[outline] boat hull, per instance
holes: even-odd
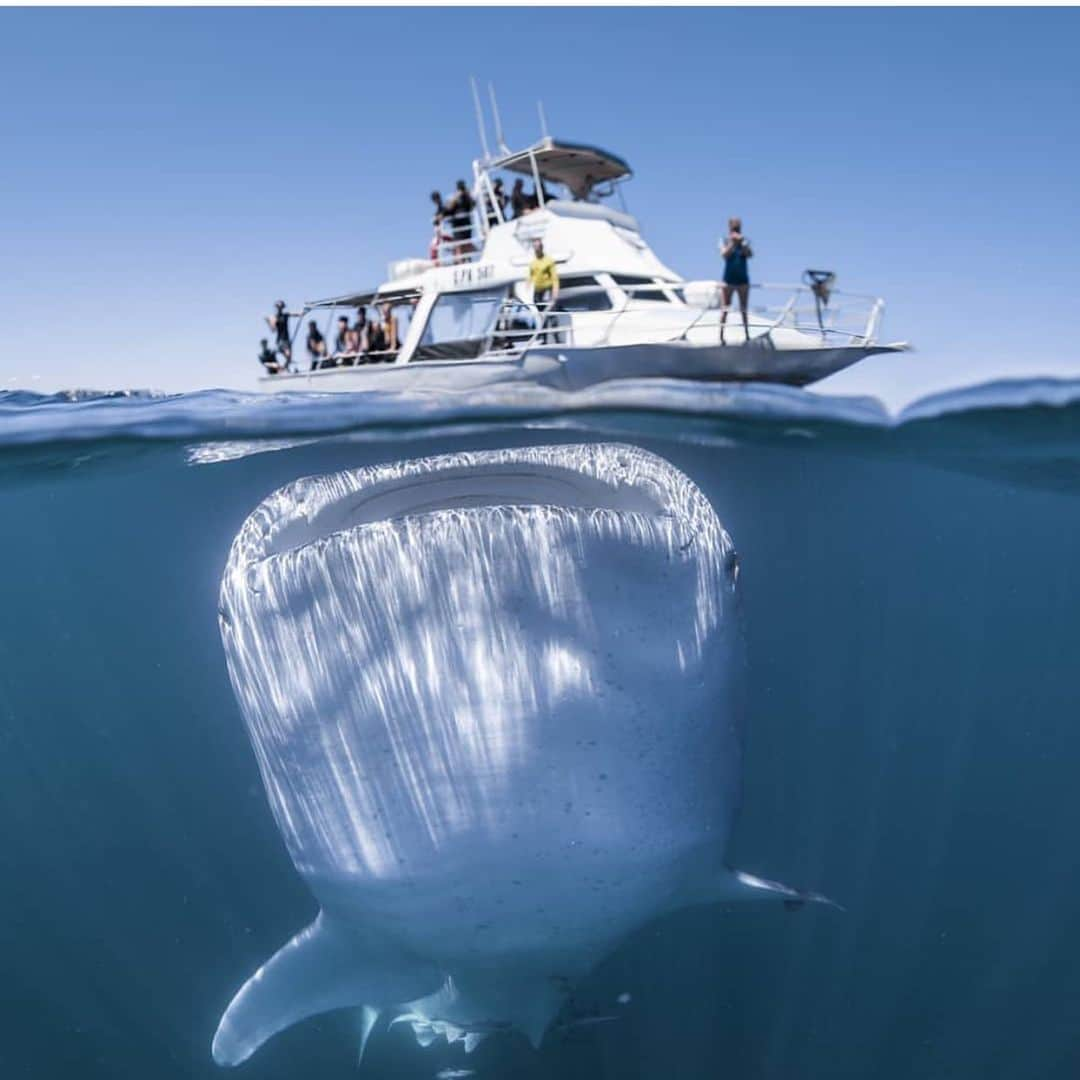
[[[778,348],[760,339],[747,344],[705,346],[680,342],[650,343],[580,348],[551,346],[532,348],[519,356],[465,360],[425,361],[405,364],[370,365],[259,378],[258,389],[265,392],[331,392],[437,390],[467,391],[519,380],[563,390],[576,390],[615,379],[650,377],[729,382],[766,382],[806,387],[873,354],[901,351],[900,345],[858,345],[806,348]]]

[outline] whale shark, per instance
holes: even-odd
[[[410,1026],[422,1046],[444,1038],[470,1049],[491,1034],[517,1030],[538,1046],[576,984],[629,934],[665,913],[693,905],[769,899],[792,905],[824,898],[729,868],[725,857],[740,797],[742,716],[738,568],[734,546],[709,502],[691,480],[665,459],[632,445],[598,443],[455,453],[299,479],[271,494],[247,518],[232,544],[221,584],[219,620],[228,671],[274,817],[293,863],[319,905],[318,916],[248,978],[227,1007],[211,1044],[215,1062],[237,1066],[277,1032],[320,1012],[355,1007],[360,1018],[360,1053],[381,1014]]]

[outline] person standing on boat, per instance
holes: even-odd
[[[529,266],[529,278],[533,291],[533,302],[539,312],[542,331],[541,340],[545,345],[548,340],[546,329],[554,323],[550,313],[556,309],[559,291],[559,277],[555,261],[551,256],[545,254],[542,240],[536,239],[533,246],[535,255]]]
[[[441,263],[440,254],[442,246],[452,240],[444,231],[444,224],[449,218],[449,212],[443,201],[442,194],[438,191],[433,191],[430,197],[434,207],[432,222],[432,238],[429,250],[429,260],[437,266]]]
[[[503,188],[503,182],[501,178],[496,178],[493,183],[491,192],[485,194],[484,201],[485,211],[488,227],[493,227],[506,220],[507,196]]]
[[[275,313],[267,318],[267,322],[271,330],[275,335],[277,351],[285,358],[284,366],[287,370],[291,363],[291,336],[289,330],[289,322],[290,314],[285,309],[285,301],[280,300],[275,303]]]
[[[725,344],[724,337],[724,328],[733,295],[738,295],[746,342],[750,340],[748,320],[748,300],[750,284],[747,261],[753,254],[749,241],[742,234],[742,223],[740,218],[733,217],[729,219],[729,233],[721,245],[721,254],[724,260],[724,271],[721,289],[722,307],[720,324],[721,330],[721,344]]]
[[[366,307],[360,305],[357,309],[356,318],[351,330],[352,351],[359,354],[368,351],[368,320]]]
[[[433,219],[433,226],[437,229],[447,216],[447,210],[444,204],[442,194],[438,191],[432,191],[430,197],[434,206]]]
[[[465,256],[473,252],[472,237],[473,230],[472,213],[475,207],[475,201],[470,193],[464,180],[457,180],[456,189],[448,208],[454,240],[455,263],[465,261]]]
[[[318,369],[327,356],[327,348],[325,339],[318,329],[315,320],[309,320],[309,327],[306,344],[307,351],[310,359],[310,371]]]
[[[382,304],[381,312],[383,320],[384,349],[391,353],[396,353],[400,347],[398,320],[390,303]]]
[[[386,348],[386,339],[383,325],[379,320],[379,308],[373,308],[373,314],[367,325],[367,337],[365,351],[365,363],[371,362],[380,363],[383,358],[382,354]]]
[[[334,342],[334,353],[335,363],[341,363],[340,359],[341,355],[349,351],[349,324],[347,316],[342,315],[337,318],[337,330]]]
[[[524,190],[524,182],[522,178],[517,178],[514,183],[511,193],[510,202],[512,217],[516,219],[521,217],[526,213],[528,200]]]
[[[280,373],[281,369],[278,358],[277,353],[269,347],[268,340],[264,338],[260,340],[261,349],[258,355],[259,362],[264,366],[268,374],[273,375]]]

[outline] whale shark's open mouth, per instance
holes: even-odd
[[[339,531],[366,524],[440,511],[508,507],[543,506],[573,510],[602,510],[671,519],[689,542],[704,529],[725,551],[731,548],[706,500],[689,480],[665,461],[638,448],[614,444],[540,447],[446,455],[300,480],[274,493],[251,517],[235,543],[230,567],[290,551]]]

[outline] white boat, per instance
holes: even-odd
[[[872,354],[903,350],[904,343],[880,344],[877,337],[884,307],[882,299],[832,290],[832,276],[810,271],[802,286],[753,285],[747,329],[735,306],[724,319],[719,281],[686,281],[654,254],[622,199],[622,184],[633,175],[626,161],[602,149],[544,138],[521,151],[485,155],[473,163],[474,212],[455,231],[433,242],[430,259],[405,259],[390,265],[388,279],[374,288],[308,302],[293,323],[292,369],[259,377],[258,389],[266,391],[335,391],[475,388],[518,379],[570,390],[617,378],[651,376],[716,381],[765,381],[800,386],[815,382]],[[303,341],[308,321],[315,318],[327,343],[332,345],[339,316],[351,322],[360,310],[392,312],[399,331],[396,347],[332,354],[310,371]],[[557,264],[561,285],[555,310],[535,306],[526,278],[537,238]],[[535,208],[510,218],[493,194],[500,174],[531,179]]]

